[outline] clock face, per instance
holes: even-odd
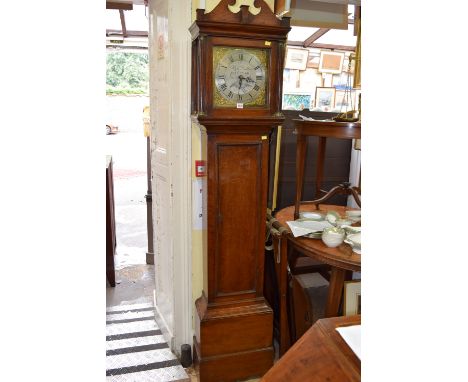
[[[225,47],[213,47],[213,53],[214,81],[214,106],[219,107],[239,107],[239,103],[246,106],[266,106],[267,67],[268,53],[266,49],[237,48]]]

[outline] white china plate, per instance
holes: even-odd
[[[295,222],[298,226],[316,231],[324,231],[322,230],[329,227],[333,226],[327,221],[304,220],[303,220],[301,218],[300,220],[296,220]]]
[[[324,220],[324,214],[323,214],[319,212],[300,212],[300,218],[304,219],[317,220]]]

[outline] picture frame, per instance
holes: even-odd
[[[312,96],[311,94],[299,93],[288,93],[283,93],[282,106],[282,110],[298,110],[309,109],[311,104]]]
[[[354,280],[352,281],[348,281],[344,283],[344,295],[343,314],[344,316],[357,315],[361,315],[361,280]]]
[[[289,91],[294,91],[300,87],[300,74],[299,70],[289,69],[284,69],[283,74],[283,88],[285,93],[289,93]]]
[[[286,55],[285,68],[288,69],[305,70],[307,65],[309,53],[309,49],[293,48],[288,47]]]
[[[306,64],[307,68],[309,68],[318,69],[320,61],[320,55],[318,54],[314,54],[310,52],[308,57],[307,66]]]
[[[353,74],[350,74],[345,72],[341,72],[341,73],[332,75],[332,86],[336,88],[338,90],[336,91],[341,90],[352,89],[353,78]]]
[[[333,87],[317,87],[315,95],[315,107],[323,110],[324,111],[330,111],[334,108],[335,104],[335,99],[336,89]]]
[[[353,110],[357,110],[357,107],[355,99],[355,91],[351,90],[347,101],[349,102],[345,103],[345,95],[346,91],[344,90],[336,90],[335,95],[335,108],[342,108],[343,106],[343,112]]]
[[[338,74],[342,72],[345,54],[341,52],[321,51],[320,57],[319,68],[319,72],[324,73]]]

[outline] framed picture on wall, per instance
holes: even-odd
[[[344,298],[343,313],[345,316],[356,315],[361,315],[361,280],[356,280],[354,281],[349,281],[344,283]]]
[[[307,64],[307,68],[312,68],[317,69],[319,66],[320,60],[320,56],[319,54],[315,54],[310,52],[308,58]]]
[[[344,90],[336,90],[335,101],[335,108],[343,108],[343,113],[346,109],[347,111],[352,110],[356,110],[357,108],[356,102],[355,99],[355,91],[349,91],[346,98],[346,91]]]
[[[348,73],[344,72],[342,72],[338,74],[333,74],[332,79],[332,86],[334,87],[338,90],[344,90],[348,88],[352,88],[353,79],[353,75],[349,73],[349,84],[348,81]]]
[[[306,108],[309,109],[310,107],[311,100],[312,96],[311,94],[289,94],[285,93],[283,96],[283,100],[282,109],[285,110],[302,110]]]
[[[335,104],[335,95],[336,89],[333,87],[318,87],[316,88],[315,99],[315,106],[316,108],[320,108],[324,111],[329,111],[333,109]]]
[[[305,70],[307,65],[309,51],[308,49],[292,48],[288,47],[286,57],[285,68],[288,69]]]
[[[298,88],[300,87],[300,74],[299,70],[289,69],[285,69],[283,72],[283,87],[286,92],[289,91],[294,91]]]
[[[345,54],[344,53],[328,51],[321,51],[319,67],[319,72],[326,73],[338,74],[342,72],[344,58]]]

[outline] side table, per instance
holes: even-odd
[[[320,197],[325,191],[321,190],[321,184],[323,177],[323,172],[326,143],[327,138],[352,139],[361,139],[361,126],[360,122],[351,123],[345,122],[323,121],[316,121],[298,120],[297,118],[294,122],[297,139],[296,166],[296,194],[294,216],[295,219],[299,218],[299,212],[302,196],[304,177],[305,160],[307,149],[307,136],[315,136],[319,137],[316,183],[316,193],[315,198]]]

